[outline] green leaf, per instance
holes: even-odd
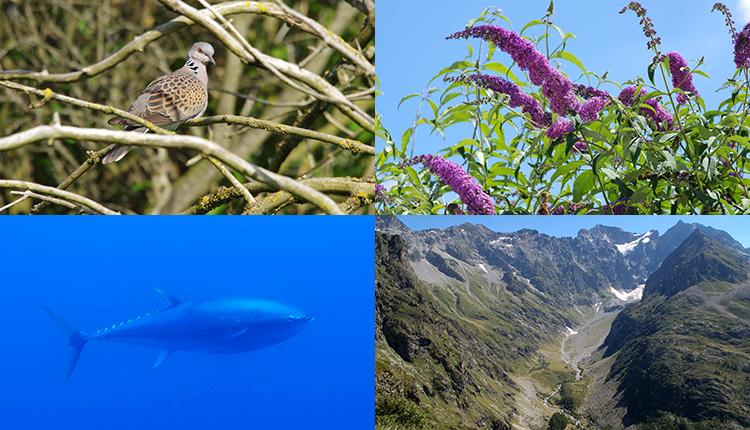
[[[652,63],[648,68],[648,76],[650,81],[654,86],[656,85],[654,79],[655,72],[658,65],[657,63]]]
[[[529,22],[521,29],[520,34],[523,35],[526,30],[535,26],[542,25],[546,24],[543,21],[539,20],[533,20]]]
[[[579,174],[577,178],[575,179],[573,189],[573,202],[579,202],[584,195],[590,192],[594,185],[595,177],[593,171],[588,171],[588,170]]]
[[[405,102],[413,98],[418,97],[421,95],[418,93],[414,93],[406,96],[401,99],[397,107],[397,109],[400,109],[401,105]]]
[[[585,67],[581,61],[574,55],[566,51],[559,51],[551,56],[552,59],[557,58],[565,60],[575,65],[585,74],[587,71]]]

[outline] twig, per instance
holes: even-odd
[[[364,71],[367,76],[375,76],[375,67],[366,59],[361,55],[359,51],[347,43],[339,36],[329,31],[314,20],[299,12],[289,7],[280,0],[276,0],[276,3],[289,15],[306,24],[315,31],[314,35],[321,39],[324,43],[342,54],[356,66]],[[206,0],[198,0],[202,2]]]
[[[83,210],[89,213],[94,213],[89,210],[81,207],[69,201],[47,196],[40,194],[28,190],[26,191],[11,191],[10,195],[11,194],[20,195],[23,197],[19,201],[29,198],[40,200],[50,203],[66,207],[70,209],[78,209]],[[0,208],[0,212],[2,212],[4,208]]]
[[[240,192],[248,204],[248,205],[252,205],[256,204],[256,201],[252,195],[228,169],[219,161],[213,157],[208,157],[209,161],[224,175],[234,187],[236,189]]]
[[[193,20],[208,30],[216,37],[231,51],[245,62],[249,64],[258,63],[292,86],[319,99],[334,103],[348,116],[366,130],[374,132],[374,119],[348,99],[334,86],[321,77],[292,63],[265,54],[249,46],[246,41],[242,42],[233,37],[219,24],[210,17],[211,11],[200,11],[185,3],[180,0],[158,0],[171,9]],[[293,78],[309,86],[314,92],[307,91],[290,82],[285,76]]]
[[[200,11],[186,5],[189,9],[189,14],[177,17],[138,36],[118,51],[101,61],[77,71],[57,74],[23,71],[0,72],[0,79],[28,79],[40,82],[70,82],[102,73],[123,61],[136,51],[141,52],[152,42],[181,28],[195,24],[199,20],[208,25],[207,29],[217,31],[216,27],[211,28],[209,22],[213,22],[218,28],[219,33],[214,33],[233,52],[247,62],[255,62],[236,40],[218,36],[226,33],[220,26],[210,19],[211,11],[204,9]],[[374,132],[374,119],[351,102],[335,87],[327,83],[323,78],[294,64],[260,53],[259,61],[263,64],[269,64],[278,71],[308,85],[331,99],[346,114],[366,130]],[[316,34],[313,30],[297,20],[290,17],[276,4],[268,2],[249,2],[228,2],[212,6],[219,14],[226,15],[245,13],[252,13],[268,15],[280,19],[309,33]]]
[[[98,62],[85,67],[77,71],[62,73],[56,73],[24,71],[0,71],[0,79],[27,79],[39,82],[73,82],[85,78],[90,78],[110,69],[126,59],[136,52],[143,52],[146,46],[162,37],[188,26],[196,24],[186,16],[179,16],[138,36],[108,57]],[[295,26],[308,33],[315,34],[314,30],[301,25],[304,24],[286,15],[284,11],[276,4],[269,2],[247,1],[236,1],[212,5],[216,10],[224,16],[247,13],[270,16],[281,20],[291,26]],[[208,13],[208,10],[201,10],[200,13]]]
[[[101,158],[109,152],[113,145],[110,145],[101,150],[89,152],[88,158],[76,169],[65,178],[60,183],[57,187],[59,189],[65,190],[84,174],[92,167],[98,164],[101,160]],[[46,206],[46,202],[40,202],[33,206],[30,212],[32,214],[37,213]]]
[[[148,134],[90,128],[83,128],[55,125],[44,125],[11,135],[0,139],[0,152],[18,148],[39,140],[54,138],[66,138],[78,140],[91,140],[103,142],[172,149],[190,149],[198,151],[205,155],[214,157],[226,165],[246,176],[269,185],[277,189],[287,191],[313,204],[329,214],[343,214],[336,203],[327,196],[298,181],[272,172],[250,163],[213,142],[202,138],[191,136],[176,136]]]
[[[28,94],[34,94],[43,97],[42,104],[52,99],[80,107],[122,117],[137,123],[158,134],[167,135],[173,135],[176,134],[155,125],[149,121],[134,115],[126,111],[110,106],[82,100],[72,97],[56,93],[47,87],[43,90],[13,82],[7,81],[0,81],[0,86],[24,92]],[[38,103],[29,106],[33,109],[40,107],[42,105]]]
[[[284,135],[293,135],[336,145],[343,149],[356,153],[363,153],[371,155],[375,155],[375,148],[357,140],[344,138],[320,132],[255,118],[230,115],[219,115],[215,116],[199,118],[186,121],[183,125],[190,127],[208,125],[217,123],[238,124],[244,125],[252,128],[265,130],[272,133]]]
[[[14,180],[6,180],[0,179],[0,188],[11,189],[21,191],[30,191],[44,195],[68,201],[79,205],[100,214],[115,215],[120,214],[108,208],[95,201],[71,192],[52,187],[31,182]],[[54,127],[52,126],[41,126],[44,127]]]
[[[374,199],[375,193],[375,181],[356,178],[337,177],[339,178],[315,178],[302,180],[301,182],[310,187],[327,194],[350,196],[359,196],[366,198]],[[241,196],[235,187],[221,187],[211,193],[200,198],[196,204],[183,212],[185,214],[203,214],[208,212]],[[274,191],[268,185],[256,182],[243,184],[243,187],[256,195],[263,192]]]

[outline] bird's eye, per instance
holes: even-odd
[[[203,50],[200,48],[199,48],[196,50],[200,53],[203,53]]]

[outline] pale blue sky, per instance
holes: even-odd
[[[462,40],[444,40],[449,33],[461,30],[486,7],[495,6],[503,10],[513,23],[512,28],[518,32],[526,22],[543,16],[550,0],[476,0],[460,2],[445,0],[378,0],[376,39],[378,48],[377,69],[383,94],[377,98],[377,110],[383,117],[385,126],[397,139],[413,121],[417,101],[413,99],[397,110],[398,101],[405,95],[423,90],[437,71],[466,56],[466,42]],[[567,31],[575,34],[577,39],[569,43],[568,50],[580,58],[587,68],[598,73],[610,71],[610,78],[620,82],[639,76],[645,76],[647,66],[653,56],[645,47],[646,42],[635,15],[631,12],[621,16],[618,12],[629,1],[625,0],[556,0],[555,23]],[[716,90],[734,71],[731,41],[721,14],[709,12],[716,0],[643,0],[642,4],[647,8],[662,39],[664,51],[678,51],[692,64],[704,55],[706,64],[703,69],[713,78],[696,77],[696,86],[705,98],[708,107],[715,107],[727,94],[716,94]],[[447,143],[423,130],[418,137],[417,152],[432,152],[446,147],[461,135],[449,134]],[[746,22],[737,0],[725,2],[734,11],[737,24],[740,28]],[[574,66],[568,66],[565,70],[577,77]]]
[[[432,228],[444,228],[465,223],[482,224],[495,231],[502,232],[510,232],[522,229],[533,229],[554,236],[574,236],[582,229],[587,229],[599,224],[618,227],[633,233],[640,233],[652,230],[656,230],[663,233],[681,220],[687,223],[697,223],[723,230],[731,235],[746,247],[750,247],[750,216],[563,216],[532,216],[400,216],[399,219],[412,229],[420,230]]]

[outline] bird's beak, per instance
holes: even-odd
[[[214,61],[213,57],[209,57],[209,61],[214,65],[216,65],[215,61]]]

